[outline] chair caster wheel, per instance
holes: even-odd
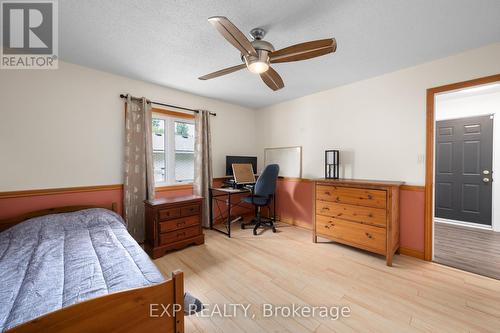
[[[254,229],[253,231],[253,235],[256,236],[257,234],[257,230]]]
[[[272,227],[272,232],[274,233],[278,232],[277,231],[275,227]]]

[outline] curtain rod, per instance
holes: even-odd
[[[199,113],[199,110],[192,109],[178,106],[168,104],[152,101],[147,100],[147,102],[153,104],[162,106],[166,107],[170,107],[184,110],[189,111],[196,113]],[[120,94],[120,98],[127,98],[127,95],[123,94]],[[210,115],[215,116],[216,116],[216,113],[210,112],[209,113]],[[134,97],[131,98],[135,99],[139,99],[140,98]]]

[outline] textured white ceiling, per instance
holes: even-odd
[[[62,60],[250,107],[262,107],[453,54],[469,49],[500,41],[500,0],[495,0],[304,0],[263,0],[243,1],[229,0],[209,1],[187,0],[60,0],[60,56]],[[226,16],[246,34],[254,27],[264,27],[268,32],[266,37],[277,49],[305,41],[330,37],[336,37],[338,44],[337,53],[302,62],[278,64],[273,66],[284,78],[285,88],[276,92],[271,91],[257,76],[245,70],[208,81],[199,81],[197,77],[222,68],[240,63],[239,53],[208,23],[207,18],[216,15]]]

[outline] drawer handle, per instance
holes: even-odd
[[[367,232],[365,233],[368,238],[371,239],[373,238],[373,236]]]
[[[371,200],[372,198],[373,200],[373,197],[370,193],[369,195],[368,193],[367,198]]]
[[[183,233],[177,233],[177,237],[185,236],[185,232],[181,232]]]
[[[177,223],[177,227],[179,227],[185,224],[187,222],[184,221],[182,222]]]
[[[324,194],[329,196],[332,194],[328,191],[323,192],[326,193]]]
[[[322,210],[326,210],[329,211],[330,210],[329,207],[322,207]]]

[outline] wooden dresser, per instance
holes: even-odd
[[[400,229],[399,224],[399,189],[403,182],[395,182],[343,179],[332,180],[326,179],[316,179],[315,184],[315,221],[313,231],[313,241],[317,243],[317,237],[321,237],[379,254],[384,255],[388,266],[392,266],[392,257],[399,248]]]
[[[204,237],[201,226],[202,214],[202,197],[190,195],[181,197],[165,198],[145,201],[145,225],[146,229],[145,250],[153,259],[161,257],[169,250],[180,249],[192,244],[200,245],[204,243]]]

